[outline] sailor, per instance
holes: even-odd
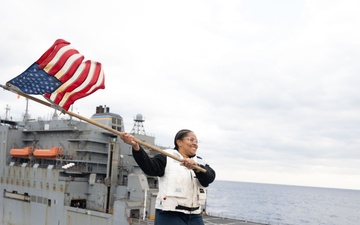
[[[144,150],[138,143],[134,141],[134,136],[124,132],[120,137],[125,143],[132,145],[132,149],[133,157],[144,173],[150,176],[158,176],[159,180],[159,192],[156,200],[155,225],[203,225],[201,206],[205,204],[206,196],[206,187],[215,180],[215,172],[203,159],[196,155],[198,144],[198,139],[193,131],[186,129],[181,129],[175,136],[174,141],[175,149],[164,150],[182,160],[180,162],[162,154],[159,154],[151,158],[147,154]],[[197,171],[193,168],[194,164],[206,169],[206,172]]]

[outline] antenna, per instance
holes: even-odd
[[[57,111],[58,110],[54,109],[54,114],[53,112],[52,120],[58,120],[58,116]]]
[[[146,135],[145,128],[144,130],[143,122],[145,122],[145,120],[142,115],[143,114],[137,114],[135,118],[134,119],[134,125],[131,132],[133,134],[139,134]]]
[[[28,112],[28,103],[29,99],[27,97],[26,99],[26,106],[25,113],[23,119],[24,123],[25,122],[30,119],[30,116]]]
[[[8,120],[8,118],[10,110],[10,106],[8,105],[6,105],[6,109],[5,107],[6,111],[5,120]]]

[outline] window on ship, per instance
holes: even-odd
[[[70,206],[73,207],[85,209],[86,207],[86,199],[72,199],[71,202]]]

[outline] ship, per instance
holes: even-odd
[[[26,112],[22,121],[13,121],[6,118],[0,120],[0,225],[77,225],[81,224],[96,225],[113,225],[154,224],[155,214],[155,202],[158,191],[158,177],[146,176],[133,159],[131,146],[126,144],[114,133],[92,124],[72,117],[60,118],[55,111],[51,119],[31,119]],[[110,107],[100,105],[96,107],[95,112],[90,119],[119,132],[125,132],[124,122],[122,117],[118,114],[110,112]],[[147,135],[143,124],[145,120],[141,113],[134,116],[134,126],[130,133],[140,140],[151,145],[155,145],[155,136]],[[210,216],[204,213],[205,224],[258,224],[250,222],[234,220]],[[150,157],[159,153],[144,147]],[[156,145],[158,148],[165,149],[166,147]],[[206,204],[202,210],[206,213]]]

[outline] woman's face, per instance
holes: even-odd
[[[178,150],[181,155],[186,158],[195,156],[198,146],[198,141],[196,136],[193,132],[189,132],[181,139],[177,140],[178,148],[179,148]]]

